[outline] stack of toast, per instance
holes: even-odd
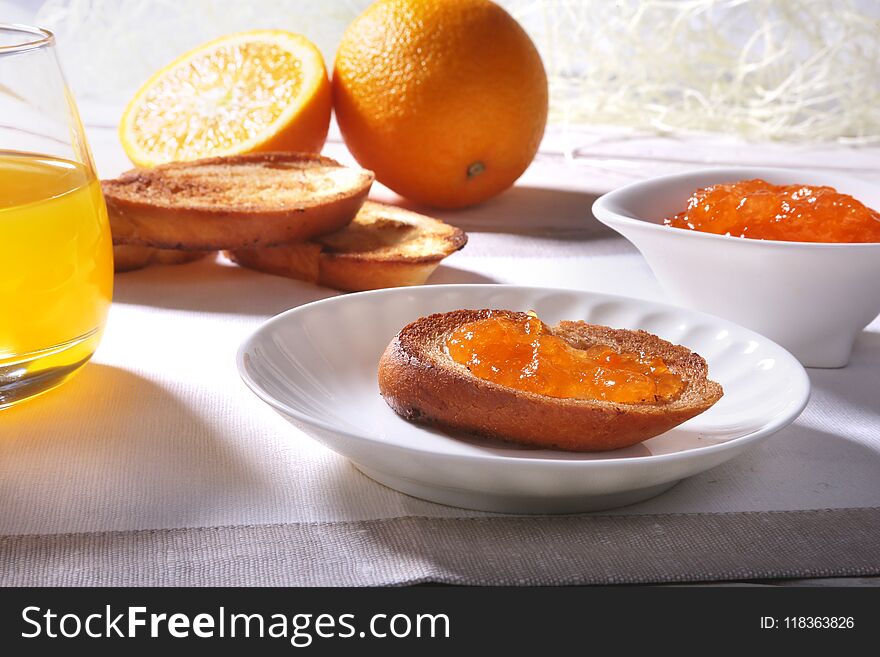
[[[212,158],[130,171],[115,179],[102,181],[113,237],[116,272],[137,269],[152,264],[180,264],[220,251],[241,266],[347,291],[422,284],[445,257],[465,246],[468,237],[462,230],[425,215],[366,200],[374,178],[372,172],[342,166],[334,160],[319,155],[296,153],[257,153],[239,156]]]

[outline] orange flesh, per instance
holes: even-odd
[[[151,88],[135,111],[133,122],[137,125],[141,148],[162,157],[164,161],[197,158],[256,138],[276,121],[301,90],[303,82],[302,63],[291,53],[274,44],[255,41],[251,43],[237,43],[218,47],[169,72]],[[174,125],[178,126],[177,131],[169,128]]]
[[[850,196],[839,193],[832,187],[800,185],[777,186],[758,179],[728,184],[720,184],[697,190],[689,199],[687,210],[664,220],[666,225],[705,232],[749,238],[788,241],[845,243],[880,242],[880,215]]]
[[[468,368],[472,374],[482,379],[519,390],[555,397],[600,400],[622,403],[660,403],[675,400],[685,387],[684,381],[669,370],[661,358],[639,353],[618,353],[608,346],[596,345],[584,350],[574,348],[560,338],[549,334],[541,321],[533,317],[521,320],[504,317],[491,317],[459,326],[447,340],[446,347],[452,359]]]

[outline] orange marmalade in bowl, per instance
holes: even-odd
[[[540,320],[535,317],[520,319],[497,316],[460,325],[446,340],[447,351],[453,360],[467,367],[473,375],[481,379],[519,390],[555,397],[600,400],[622,403],[660,403],[672,401],[680,395],[685,386],[683,379],[670,371],[662,359],[641,353],[619,353],[606,345],[595,345],[587,349],[576,349],[560,338],[551,334]]]
[[[685,211],[664,220],[667,226],[717,234],[757,239],[805,242],[850,243],[880,242],[880,214],[848,195],[839,193],[833,187],[802,185],[774,185],[759,178],[733,183],[719,184],[696,190],[690,197]]]

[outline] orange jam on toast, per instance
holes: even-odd
[[[587,349],[576,349],[560,338],[549,333],[541,321],[533,316],[523,320],[497,316],[461,325],[447,338],[446,347],[452,359],[468,368],[473,375],[481,379],[519,390],[555,397],[600,400],[622,403],[660,403],[674,400],[685,387],[684,381],[669,370],[661,358],[639,353],[619,353],[606,345],[594,345]]]
[[[839,193],[832,187],[801,185],[774,185],[758,178],[729,184],[718,184],[695,191],[689,199],[686,210],[663,221],[668,226],[718,234],[749,238],[786,241],[848,243],[880,242],[880,214],[850,196]]]

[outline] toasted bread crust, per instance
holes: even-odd
[[[114,263],[114,271],[118,273],[140,269],[153,264],[168,265],[183,264],[201,259],[215,253],[210,251],[185,251],[161,249],[139,245],[122,245],[113,245]]]
[[[466,368],[452,360],[445,351],[445,338],[461,324],[499,315],[524,319],[524,314],[510,311],[482,309],[457,311],[424,317],[403,328],[388,346],[380,361],[378,374],[380,393],[392,409],[406,419],[445,427],[537,447],[577,451],[603,451],[628,447],[664,432],[711,407],[723,394],[721,386],[707,379],[708,366],[699,355],[643,331],[616,330],[583,322],[565,322],[550,330],[577,348],[599,343],[620,350],[643,351],[662,357],[669,368],[688,382],[684,392],[673,402],[653,404],[622,404],[598,400],[562,399],[516,390],[474,377]]]
[[[167,249],[202,251],[268,246],[307,239],[338,230],[350,222],[361,206],[373,181],[372,172],[343,167],[332,159],[313,154],[293,153],[255,153],[246,155],[171,163],[151,169],[133,170],[114,180],[103,181],[102,186],[109,214],[114,244],[137,244]]]
[[[244,249],[227,252],[229,258],[240,265],[274,274],[298,279],[345,291],[355,291],[423,284],[445,257],[465,246],[468,237],[462,230],[435,219],[393,206],[367,201],[350,224],[339,231],[305,242],[260,249]]]

